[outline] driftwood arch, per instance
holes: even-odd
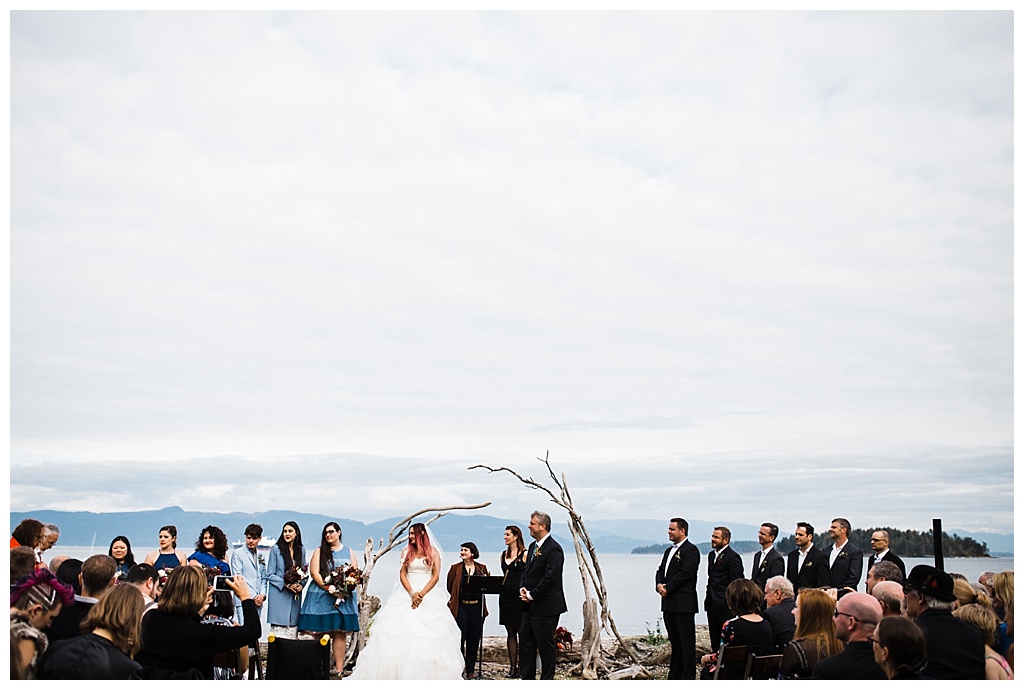
[[[368,594],[368,587],[371,575],[377,561],[396,546],[407,540],[407,530],[419,516],[430,513],[437,513],[423,522],[428,525],[454,510],[477,510],[490,506],[490,501],[481,504],[460,506],[451,506],[422,509],[408,516],[394,525],[389,532],[385,544],[384,537],[380,539],[375,551],[373,538],[367,539],[364,548],[363,584],[359,587],[359,630],[355,635],[354,643],[349,645],[346,654],[346,665],[356,659],[366,643],[366,632],[373,616],[379,608],[380,602],[378,598]]]
[[[490,472],[507,472],[532,489],[539,490],[547,494],[552,502],[565,510],[569,515],[568,528],[572,536],[584,590],[583,616],[584,628],[581,639],[581,663],[570,671],[588,679],[594,679],[614,673],[616,677],[648,677],[635,650],[618,632],[608,604],[607,593],[596,550],[580,515],[574,507],[565,474],[556,475],[549,462],[549,451],[544,458],[536,458],[544,464],[550,479],[558,490],[558,494],[531,477],[525,477],[510,468],[475,465],[467,469],[484,469]],[[610,631],[633,662],[630,669],[615,669],[618,664],[610,658],[603,655],[601,647],[601,629]],[[597,601],[589,594],[592,585],[596,593]]]

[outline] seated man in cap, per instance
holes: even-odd
[[[908,575],[904,588],[906,609],[909,617],[916,620],[926,639],[927,659],[924,675],[938,679],[968,679],[983,680],[985,676],[984,644],[977,630],[951,615],[956,601],[953,591],[953,580],[947,573],[927,565],[917,565]]]

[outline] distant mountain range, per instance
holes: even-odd
[[[155,547],[160,526],[174,524],[178,531],[178,548],[190,552],[204,527],[213,524],[224,530],[231,542],[242,539],[244,527],[253,522],[263,525],[265,535],[276,539],[284,522],[294,519],[301,527],[304,543],[310,550],[318,544],[322,528],[327,521],[335,520],[342,526],[344,544],[360,551],[367,538],[386,539],[389,531],[403,516],[368,523],[318,514],[289,511],[267,511],[255,513],[187,512],[178,506],[158,510],[110,513],[52,511],[14,512],[10,513],[11,529],[27,516],[61,528],[60,544],[79,546],[97,545],[97,552],[105,551],[114,536],[123,535],[140,548]],[[502,537],[506,525],[515,524],[523,529],[525,540],[530,542],[525,519],[499,518],[478,513],[453,511],[430,526],[447,550],[456,550],[459,544],[471,540],[483,552],[497,552],[504,548]],[[634,519],[584,520],[598,553],[628,553],[638,547],[667,543],[666,520]],[[945,531],[987,543],[993,555],[1012,554],[1014,535],[954,530],[946,527]],[[753,542],[756,550],[757,525],[732,524],[733,543]],[[716,523],[690,520],[690,533],[694,542],[700,544],[708,541]],[[566,522],[553,513],[553,533],[569,550],[572,546]],[[421,517],[428,520],[432,513]]]

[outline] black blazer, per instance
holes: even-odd
[[[562,582],[562,575],[564,560],[564,553],[561,546],[549,534],[538,554],[536,541],[528,549],[527,562],[522,578],[522,585],[530,594],[532,601],[524,602],[523,608],[524,613],[534,616],[556,616],[567,611]]]
[[[872,643],[866,641],[850,642],[843,652],[821,660],[814,667],[812,679],[851,680],[887,680],[887,676],[880,666],[875,663],[873,654]]]
[[[764,562],[761,562],[761,552],[755,553],[753,561],[751,580],[755,582],[763,591],[766,581],[772,577],[785,574],[786,563],[784,558],[778,550],[773,547],[769,552]]]
[[[795,632],[796,624],[794,615],[795,601],[794,597],[788,597],[781,602],[764,610],[761,615],[771,624],[773,633],[773,640],[780,653],[784,646],[792,640]]]
[[[829,586],[829,576],[828,557],[819,549],[812,544],[803,565],[798,572],[799,556],[799,548],[793,550],[788,554],[787,577],[793,585],[795,593],[804,588],[816,588]]]
[[[843,588],[848,587],[852,590],[856,590],[861,580],[864,562],[863,552],[848,540],[832,565],[828,570],[829,578],[828,586],[839,589],[841,597]],[[824,554],[827,563],[830,555],[827,550]]]
[[[725,600],[725,592],[728,586],[732,581],[743,578],[743,566],[742,557],[727,545],[712,566],[711,559],[713,551],[708,554],[708,576],[705,601],[704,602],[705,611],[724,613],[729,610]]]
[[[896,565],[900,570],[905,582],[907,575],[906,566],[901,558],[890,551],[880,560],[891,562]],[[876,562],[876,556],[873,552],[868,559],[868,561],[865,573],[869,572]]]
[[[984,645],[977,630],[968,624],[956,618],[949,611],[927,610],[917,618],[916,622],[924,635],[927,654],[926,666],[923,672],[927,676],[938,679],[969,679],[980,680],[985,678]]]
[[[656,574],[656,585],[665,584],[668,594],[661,598],[661,610],[667,613],[695,613],[699,611],[696,586],[700,560],[700,552],[696,546],[687,540],[679,547],[668,566],[666,574],[666,563],[672,547],[666,549]]]

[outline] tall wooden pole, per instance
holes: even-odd
[[[942,532],[941,519],[935,518],[933,521],[933,533],[934,557],[935,567],[939,570],[944,571],[944,563],[942,545]]]

